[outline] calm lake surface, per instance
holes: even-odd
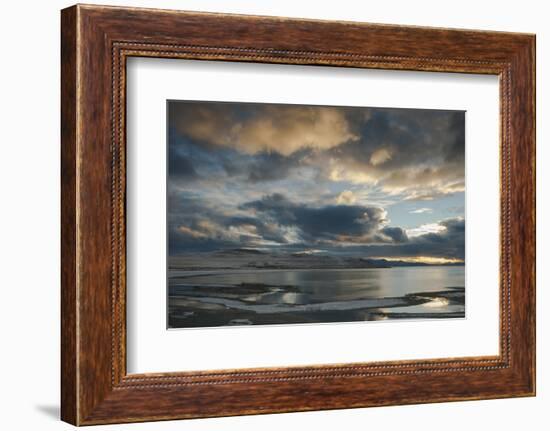
[[[260,269],[197,271],[169,270],[168,326],[173,328],[305,323],[341,322],[396,319],[461,318],[465,315],[464,266],[420,266],[410,267],[355,269],[282,269],[276,270]]]

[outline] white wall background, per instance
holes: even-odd
[[[2,295],[0,303],[1,337],[0,369],[2,374],[0,381],[1,428],[11,430],[25,429],[60,430],[71,428],[57,419],[59,407],[59,141],[59,10],[72,3],[64,1],[46,1],[4,2],[0,19],[2,54],[0,89],[1,116],[0,135],[0,281]],[[137,6],[389,23],[528,32],[537,33],[538,201],[538,397],[532,398],[302,413],[99,427],[94,429],[178,430],[241,430],[316,429],[320,430],[353,429],[461,430],[484,427],[503,431],[527,428],[535,430],[546,428],[550,422],[550,329],[550,320],[545,310],[550,307],[550,296],[544,292],[550,276],[544,265],[550,258],[550,231],[543,222],[550,217],[550,194],[543,189],[550,181],[550,170],[543,171],[544,162],[550,162],[550,151],[546,145],[550,129],[544,119],[550,117],[550,63],[550,30],[545,2],[533,0],[513,1],[412,1],[362,2],[351,0],[320,2],[292,0],[180,0],[136,0],[111,2],[106,0],[100,3]]]

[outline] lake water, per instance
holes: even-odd
[[[462,318],[465,314],[464,266],[421,266],[412,267],[356,269],[273,270],[255,269],[247,270],[191,271],[169,270],[168,309],[168,326],[173,328],[306,323],[346,322],[359,321],[402,319]]]

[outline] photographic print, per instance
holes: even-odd
[[[463,318],[465,314],[465,111],[364,107],[323,106],[171,100],[167,102],[167,323],[169,328],[179,328],[370,321],[405,319]]]

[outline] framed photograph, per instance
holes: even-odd
[[[529,396],[535,392],[535,36],[528,34],[430,28],[81,5],[62,10],[62,287],[62,420],[83,425]]]
[[[167,240],[168,244],[168,329],[224,326],[375,321],[391,319],[465,318],[465,170],[465,111],[275,104],[261,104],[170,100],[168,104]]]

